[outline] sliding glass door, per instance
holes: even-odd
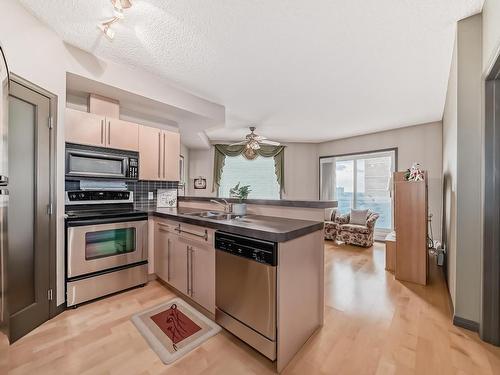
[[[320,157],[320,200],[338,200],[338,212],[343,214],[349,213],[351,208],[360,209],[368,209],[381,215],[376,224],[376,230],[381,235],[393,230],[392,214],[393,208],[390,186],[391,187],[390,179],[396,168],[395,162],[396,156],[395,150],[350,155],[325,157]]]

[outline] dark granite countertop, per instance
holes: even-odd
[[[285,207],[308,208],[333,208],[337,207],[338,203],[337,201],[330,201],[308,200],[281,200],[259,199],[248,199],[244,202],[248,204],[262,205],[281,206]],[[188,202],[197,201],[207,202],[213,199],[217,200],[221,200],[223,198],[210,197],[182,196],[178,196],[178,201],[184,201]],[[239,199],[230,198],[225,199],[231,203],[239,203]]]
[[[285,242],[322,229],[324,225],[323,222],[276,217],[257,215],[247,215],[241,218],[229,220],[217,220],[189,215],[189,213],[200,212],[200,209],[188,208],[151,208],[145,210],[152,216],[160,217],[184,223],[196,225],[223,231],[229,233],[275,242]]]

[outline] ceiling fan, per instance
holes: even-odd
[[[251,132],[245,136],[245,140],[235,143],[234,143],[229,146],[241,145],[245,145],[247,149],[256,150],[260,149],[261,145],[266,145],[279,146],[281,143],[269,140],[265,137],[255,134],[256,127],[252,126],[249,128]]]

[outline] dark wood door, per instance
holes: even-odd
[[[10,313],[10,343],[14,342],[48,319],[50,311],[49,297],[50,258],[50,166],[50,131],[49,127],[50,99],[16,82],[12,82],[10,91],[9,110],[9,190],[8,235],[9,254],[8,263],[8,302]]]

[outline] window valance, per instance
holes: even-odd
[[[214,160],[213,191],[216,191],[219,187],[226,156],[233,157],[243,154],[247,159],[251,160],[258,156],[267,157],[273,157],[274,159],[276,177],[281,190],[284,191],[285,182],[284,179],[284,152],[285,146],[277,146],[261,145],[259,150],[252,150],[252,152],[248,152],[246,145],[232,145],[216,144],[214,147]]]

